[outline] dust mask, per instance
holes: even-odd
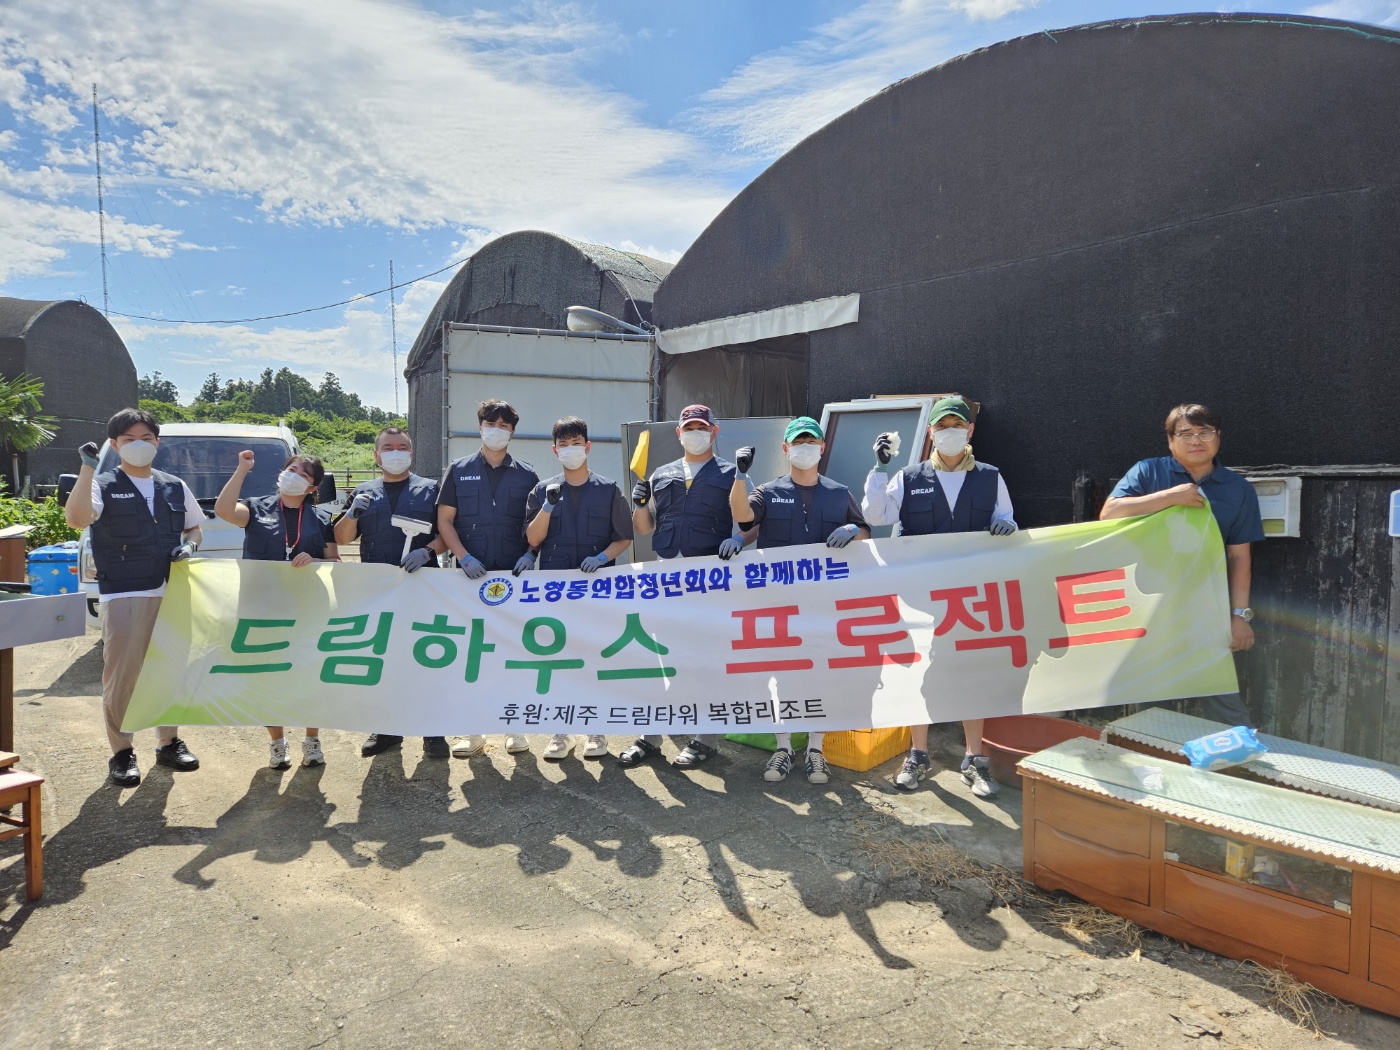
[[[933,442],[938,452],[949,459],[960,456],[967,446],[968,430],[961,428],[938,430],[933,431]]]
[[[584,464],[587,458],[586,446],[576,445],[557,447],[556,455],[560,462],[565,468],[570,470],[579,468]]]
[[[499,451],[505,449],[511,438],[512,432],[504,428],[492,426],[482,426],[480,432],[483,445],[493,451]]]
[[[412,452],[401,450],[387,450],[380,453],[380,464],[385,473],[392,475],[403,474],[409,470],[412,460]]]
[[[807,469],[815,467],[819,463],[822,452],[822,446],[818,444],[807,443],[790,446],[787,452],[787,456],[792,466],[799,469]]]
[[[138,440],[119,446],[118,451],[121,460],[128,465],[139,468],[149,466],[152,462],[157,452],[157,445],[143,440]]]
[[[277,489],[280,494],[293,497],[303,495],[311,488],[310,483],[299,474],[287,468],[280,473],[277,480]]]
[[[712,434],[706,430],[682,431],[679,441],[686,452],[692,455],[699,455],[708,451],[712,443]]]

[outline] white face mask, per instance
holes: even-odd
[[[305,494],[312,486],[303,476],[287,468],[279,474],[277,481],[277,488],[280,494],[293,497]]]
[[[586,462],[587,454],[586,446],[578,445],[557,447],[556,456],[564,467],[571,470],[581,467]]]
[[[380,452],[380,463],[382,468],[387,474],[394,475],[403,474],[409,470],[412,460],[412,452],[400,450],[386,450]]]
[[[950,459],[961,455],[966,447],[969,431],[963,428],[937,430],[933,431],[933,441],[937,451]]]
[[[483,445],[493,451],[500,451],[506,447],[512,436],[512,432],[504,428],[493,426],[483,425],[480,430]]]
[[[143,440],[137,440],[125,444],[118,447],[118,453],[124,463],[139,468],[149,466],[152,462],[157,452],[157,445]]]
[[[694,455],[700,455],[709,450],[712,442],[712,435],[708,430],[698,430],[682,431],[679,439],[682,446],[687,453]]]
[[[816,466],[821,458],[822,448],[821,444],[808,443],[788,446],[787,456],[792,466],[801,469],[808,469]]]

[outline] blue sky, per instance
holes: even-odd
[[[1200,10],[1201,4],[1141,6],[1107,0],[627,0],[454,3],[375,0],[203,0],[0,0],[0,296],[102,302],[90,91],[98,83],[112,316],[141,373],[160,370],[189,398],[210,370],[231,378],[285,365],[314,378],[331,369],[372,404],[394,407],[388,294],[298,317],[229,326],[193,322],[263,316],[327,304],[386,287],[390,258],[400,281],[452,264],[501,233],[535,227],[674,260],[737,192],[792,144],[890,83],[981,46],[1033,32],[1107,19]],[[1246,3],[1220,10],[1311,14],[1400,27],[1400,0],[1337,0],[1327,3]],[[399,290],[398,337],[402,356],[451,273]]]

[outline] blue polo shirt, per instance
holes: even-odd
[[[1225,545],[1235,545],[1261,541],[1265,539],[1257,496],[1253,486],[1242,476],[1221,465],[1217,457],[1212,473],[1197,483],[1204,494],[1215,517]],[[1135,464],[1113,489],[1110,498],[1143,496],[1194,481],[1189,474],[1171,455],[1142,460]]]

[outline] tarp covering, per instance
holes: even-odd
[[[1204,401],[1225,416],[1225,463],[1400,462],[1400,237],[1400,32],[1297,16],[1198,14],[1115,22],[1024,37],[974,52],[893,85],[802,141],[754,180],[697,239],[656,292],[653,321],[664,331],[847,293],[860,294],[859,323],[808,332],[805,410],[868,395],[957,390],[984,404],[975,439],[977,456],[1003,469],[1023,525],[1069,521],[1077,475],[1107,482],[1143,456],[1165,454],[1163,418],[1180,401]],[[1323,437],[1297,421],[1322,404],[1346,420]],[[668,413],[681,399],[663,390]]]
[[[657,331],[657,340],[659,348],[669,354],[678,355],[721,346],[745,344],[854,323],[859,320],[860,295],[854,294],[789,305],[727,317],[674,329]]]

